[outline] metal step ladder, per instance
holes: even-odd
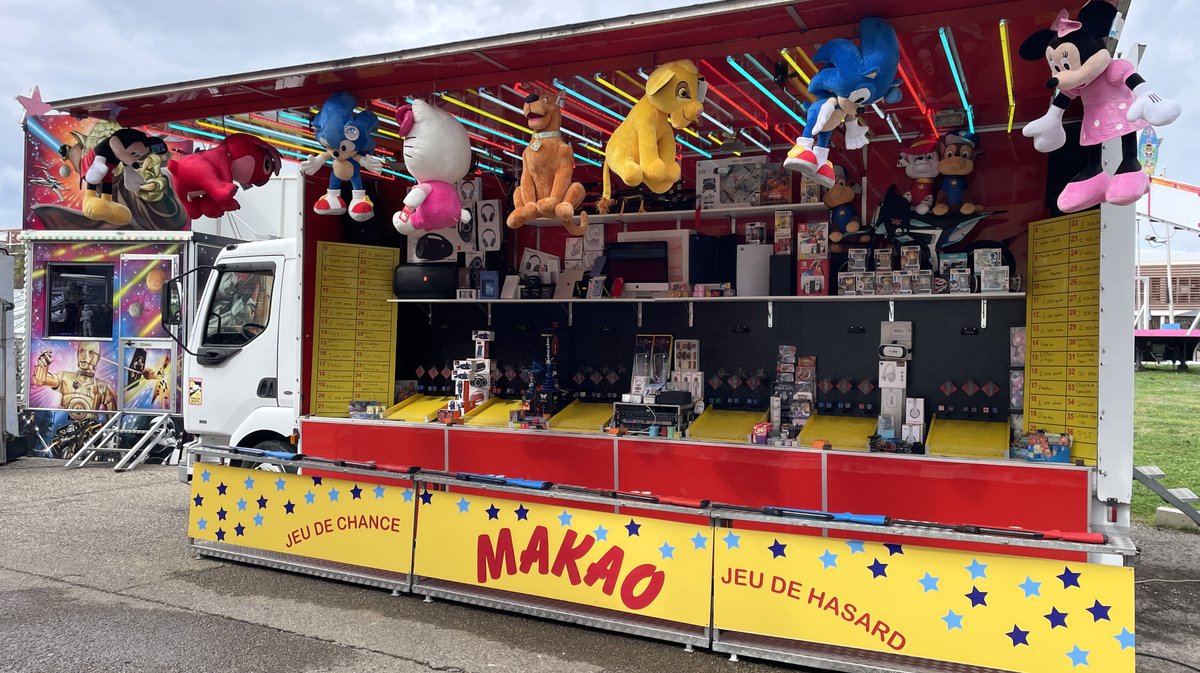
[[[146,429],[124,428],[122,422],[123,418],[137,415],[115,412],[103,426],[65,463],[64,468],[81,468],[90,461],[97,460],[102,456],[119,456],[113,468],[117,473],[133,469],[144,462],[156,446],[160,444],[172,445],[177,441],[174,436],[174,426],[168,413],[155,416]],[[121,446],[123,438],[131,435],[139,437],[130,448]]]
[[[1191,489],[1186,487],[1168,488],[1159,481],[1166,475],[1158,466],[1134,467],[1134,478],[1159,496],[1166,502],[1177,509],[1198,525],[1200,525],[1200,510],[1197,510],[1193,503],[1200,501],[1200,497],[1195,494]]]

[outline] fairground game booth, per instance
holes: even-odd
[[[1133,209],[1129,198],[1145,180],[1132,153],[1138,130],[1178,114],[1112,52],[1127,3],[1097,3],[1065,13],[1039,0],[826,3],[738,0],[559,28],[55,103],[69,113],[105,117],[162,136],[217,140],[234,131],[259,137],[309,174],[302,240],[303,400],[294,452],[211,446],[196,449],[188,538],[199,553],[651,637],[721,652],[843,670],[1133,671],[1135,634],[1129,520],[1132,462]],[[231,465],[249,460],[288,469],[278,475]]]

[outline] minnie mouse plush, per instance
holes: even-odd
[[[1046,87],[1058,90],[1047,113],[1024,127],[1022,134],[1033,138],[1035,147],[1039,152],[1051,152],[1063,146],[1067,137],[1062,122],[1063,114],[1074,98],[1081,98],[1085,106],[1080,142],[1087,153],[1087,166],[1067,184],[1057,199],[1058,208],[1064,212],[1076,212],[1104,202],[1119,205],[1131,205],[1149,190],[1149,180],[1137,157],[1137,131],[1148,126],[1160,126],[1172,123],[1182,111],[1177,103],[1157,97],[1129,61],[1111,58],[1105,42],[1117,13],[1116,7],[1105,0],[1092,0],[1079,11],[1077,20],[1069,20],[1067,11],[1062,9],[1050,29],[1039,30],[1026,39],[1019,52],[1023,60],[1034,61],[1045,58],[1053,71]],[[1118,137],[1122,138],[1122,161],[1111,177],[1103,170],[1100,143]]]

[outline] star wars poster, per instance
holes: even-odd
[[[91,118],[76,119],[68,115],[47,115],[26,117],[26,181],[22,229],[82,230],[113,230],[117,229],[179,231],[190,229],[190,220],[174,193],[164,158],[151,152],[140,164],[137,183],[118,175],[106,177],[104,188],[112,193],[101,198],[105,212],[114,211],[108,221],[89,218],[82,213],[87,192],[82,176],[95,155],[92,151],[121,127],[113,122]],[[191,149],[191,142],[164,141],[168,150]]]
[[[122,399],[122,407],[126,410],[166,411],[173,409],[175,378],[174,374],[173,349],[150,342],[129,342],[124,349],[124,365],[121,379],[123,384]]]

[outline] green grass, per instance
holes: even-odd
[[[1150,368],[1135,375],[1134,445],[1136,466],[1157,465],[1167,474],[1162,483],[1171,488],[1185,486],[1200,494],[1200,366],[1181,373],[1166,365]],[[1136,520],[1151,522],[1157,507],[1165,504],[1159,497],[1135,481],[1132,502],[1132,515]]]

